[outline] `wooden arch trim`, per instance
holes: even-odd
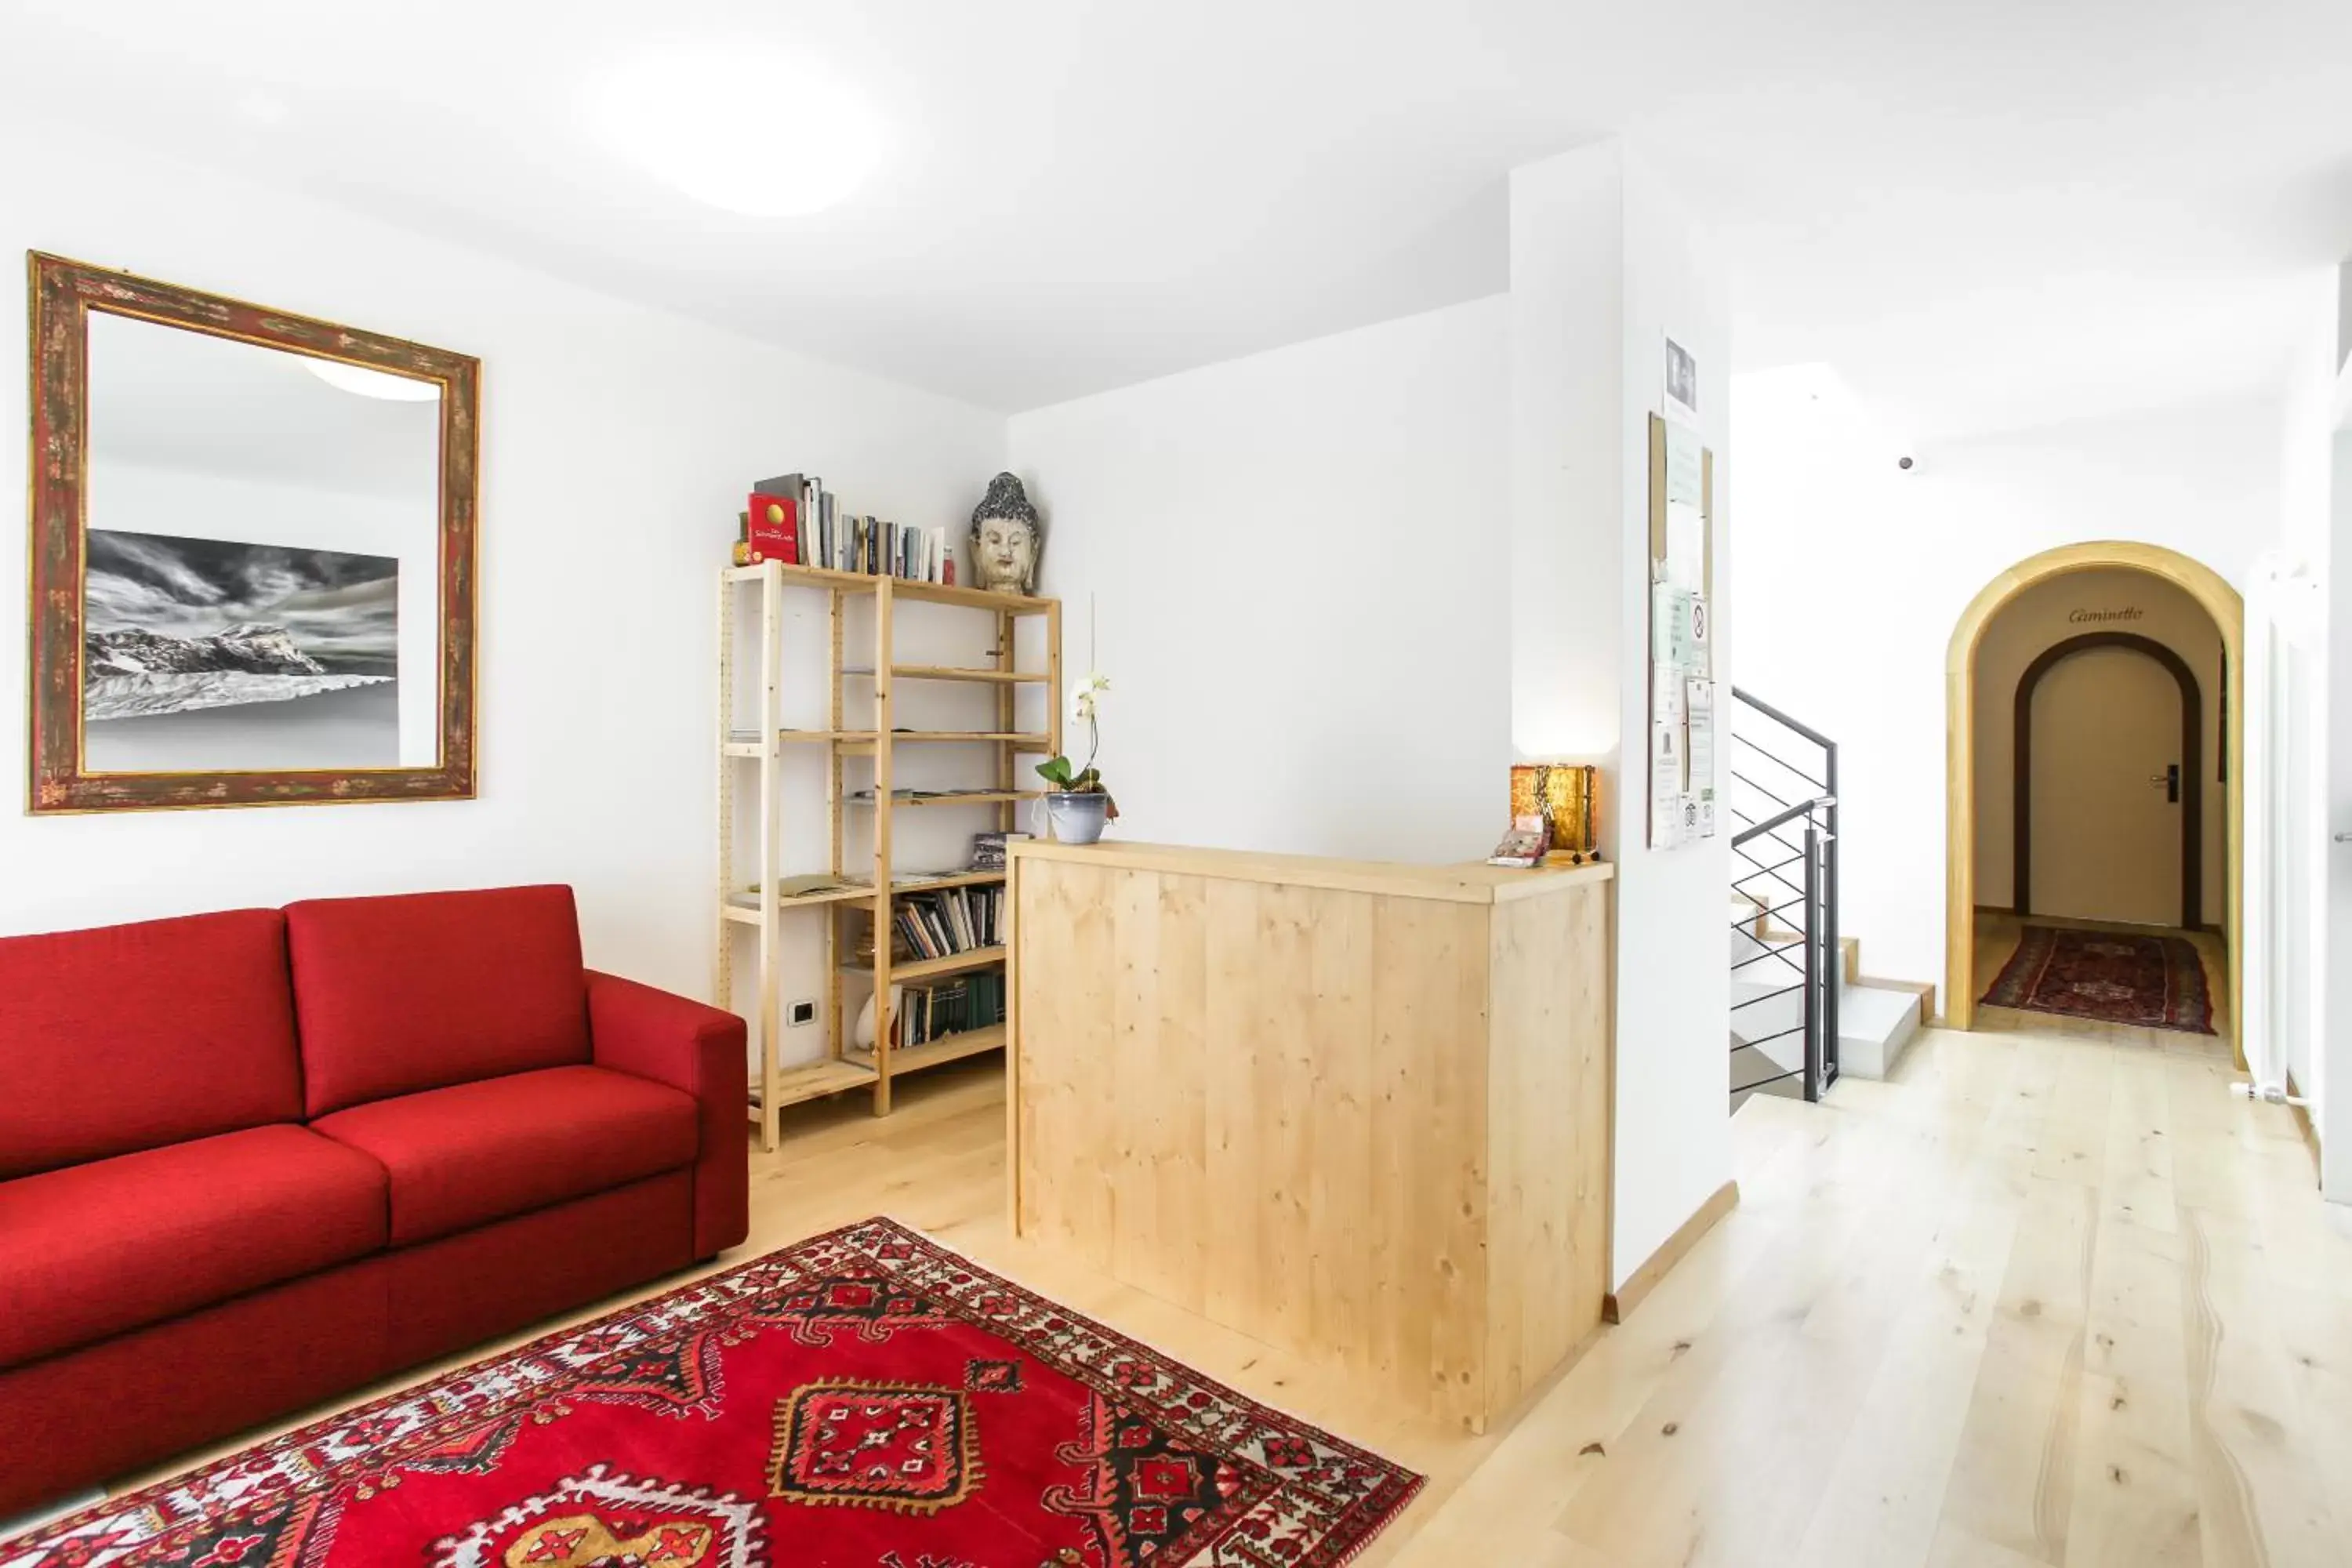
[[[2182,929],[2195,930],[2204,925],[2202,885],[2202,704],[2199,680],[2186,661],[2170,647],[2136,633],[2100,630],[2066,638],[2040,653],[2019,678],[2014,702],[2013,790],[2013,903],[2020,916],[2031,913],[2031,868],[2032,700],[2040,682],[2050,670],[2070,657],[2097,647],[2121,647],[2154,659],[2170,673],[2179,686],[2181,702],[2181,872]]]

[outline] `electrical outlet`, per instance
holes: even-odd
[[[817,1003],[814,1000],[795,1000],[789,1005],[788,1015],[788,1026],[802,1026],[814,1023],[817,1014]]]

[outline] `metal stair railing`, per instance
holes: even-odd
[[[1770,988],[1733,1004],[1731,1095],[1734,1108],[1750,1095],[1797,1079],[1806,1100],[1816,1101],[1838,1079],[1838,1014],[1842,963],[1838,916],[1839,816],[1837,745],[1824,735],[1736,687],[1730,739],[1737,751],[1729,810],[1734,822],[1732,892],[1740,908],[1731,928],[1737,942],[1729,963],[1733,980],[1764,980]],[[1738,1034],[1740,1014],[1794,994],[1801,996],[1798,1023],[1749,1039]],[[1759,1077],[1742,1075],[1743,1051],[1774,1068],[1781,1060],[1761,1047],[1801,1036],[1801,1064]],[[1818,751],[1818,774],[1790,758]]]

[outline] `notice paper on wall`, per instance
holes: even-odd
[[[1652,722],[1651,731],[1650,774],[1652,797],[1650,803],[1651,848],[1672,848],[1682,843],[1685,765],[1684,737],[1679,722]]]
[[[1673,421],[1652,419],[1652,531],[1649,847],[1666,850],[1717,836],[1717,695],[1713,668],[1709,517],[1710,464],[1696,431]]]
[[[1712,679],[1687,679],[1685,683],[1685,699],[1686,739],[1685,748],[1685,792],[1696,809],[1692,827],[1695,837],[1714,837],[1716,799],[1717,684]]]
[[[1706,531],[1704,449],[1696,432],[1671,424],[1666,427],[1665,579],[1682,588],[1703,592],[1707,586],[1706,569]]]

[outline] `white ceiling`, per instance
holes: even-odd
[[[0,97],[508,254],[560,273],[986,405],[1019,410],[1504,288],[1504,176],[1511,166],[1612,131],[1626,133],[1717,226],[1737,270],[1739,368],[1824,360],[1915,435],[1931,437],[2267,389],[2284,361],[2292,279],[2352,250],[2352,5],[2338,0],[1693,0],[1669,5],[1525,0],[1189,0],[1180,5],[1055,0],[895,0],[884,5],[781,0],[415,0],[363,7],[297,0],[0,0]],[[635,49],[716,42],[742,65],[711,91],[767,95],[789,117],[793,69],[829,73],[866,94],[889,135],[879,174],[845,205],[807,218],[749,220],[698,207],[614,158],[590,133],[585,84]]]

